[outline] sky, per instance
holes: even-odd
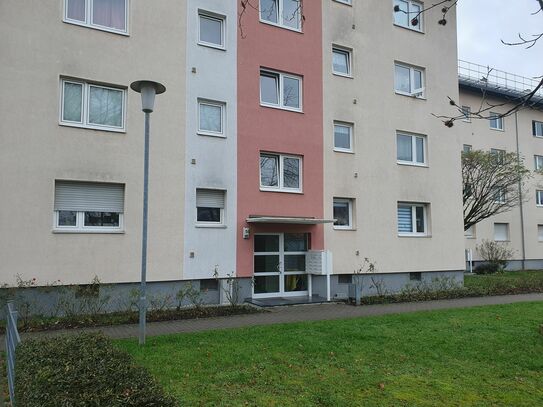
[[[522,46],[513,47],[502,44],[501,40],[512,42],[518,41],[518,33],[522,33],[526,38],[533,34],[543,32],[543,13],[531,15],[538,7],[538,2],[534,0],[458,0],[458,50],[460,59],[516,74],[529,77],[539,76],[543,75],[543,39],[535,46],[529,50]]]

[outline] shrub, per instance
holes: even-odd
[[[158,406],[163,407],[176,406],[174,400],[167,396],[156,382],[144,368],[135,366],[129,355],[113,346],[110,340],[101,334],[82,334],[23,341],[17,349],[16,386],[17,405],[28,407],[90,406],[105,407],[130,406],[147,407]]]
[[[493,274],[499,272],[501,269],[499,264],[494,262],[490,262],[488,263],[484,263],[477,266],[474,271],[477,274],[485,275],[488,274]]]
[[[497,271],[501,271],[506,267],[508,262],[514,255],[515,251],[510,248],[507,244],[508,243],[491,241],[484,239],[481,244],[477,245],[476,249],[480,255],[483,260],[488,263],[493,264]]]

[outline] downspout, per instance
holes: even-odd
[[[521,179],[519,173],[518,180],[520,217],[521,225],[521,249],[522,257],[521,264],[523,271],[525,268],[526,255],[525,244],[525,237],[524,216],[523,201],[522,186]],[[518,111],[515,111],[516,142],[517,164],[521,165],[520,164],[519,134],[518,121]]]

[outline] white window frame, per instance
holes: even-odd
[[[333,150],[337,152],[346,153],[354,153],[354,147],[353,143],[354,139],[354,124],[352,123],[342,122],[338,121],[334,121],[333,126]],[[340,147],[336,147],[335,142],[335,130],[336,126],[347,128],[349,129],[350,147],[349,149],[342,148]]]
[[[463,144],[463,150],[461,150],[465,153],[471,152],[473,150],[473,146],[468,144]]]
[[[264,107],[268,107],[297,112],[303,112],[303,96],[302,92],[303,88],[303,81],[302,77],[271,70],[265,69],[260,69],[259,79],[259,83],[260,105]],[[277,83],[278,87],[278,104],[263,102],[262,97],[262,92],[260,84],[260,76],[263,74],[267,74],[271,76],[276,76],[278,79]],[[284,105],[284,79],[286,78],[298,80],[299,92],[299,108],[296,108]]]
[[[260,11],[261,7],[260,4],[260,0],[259,1],[259,8],[258,6],[259,21],[262,23],[289,30],[300,33],[303,32],[303,21],[302,16],[303,10],[303,6],[301,5],[298,11],[299,20],[298,22],[299,28],[294,28],[283,24],[282,18],[284,5],[283,2],[285,0],[278,0],[277,13],[277,23],[267,20],[263,19]]]
[[[532,120],[532,130],[533,136],[539,138],[543,138],[543,122],[535,120]],[[541,133],[542,134],[538,134],[538,128],[540,129]]]
[[[543,190],[536,190],[536,206],[539,207],[543,207]]]
[[[261,151],[259,155],[259,179],[260,191],[267,192],[299,193],[303,193],[303,157],[295,155],[280,154]],[[278,171],[278,187],[269,186],[265,186],[261,185],[262,179],[260,162],[260,158],[264,155],[265,156],[271,156],[278,157],[279,166]],[[290,188],[284,186],[284,165],[283,163],[286,158],[298,159],[299,165],[299,188]]]
[[[335,202],[342,203],[347,203],[348,205],[349,216],[348,225],[333,225],[333,229],[338,230],[354,230],[353,217],[353,199],[351,198],[333,198],[333,204],[337,203]]]
[[[59,225],[59,212],[62,212],[55,209],[54,214],[54,226],[53,228],[55,232],[78,233],[118,233],[123,232],[124,228],[124,214],[119,212],[119,226],[115,227],[109,226],[85,226],[84,223],[85,212],[96,212],[94,211],[71,211],[76,213],[76,226],[63,226]]]
[[[471,107],[469,106],[462,106],[461,109],[463,117],[462,120],[463,121],[467,123],[471,123]]]
[[[496,158],[498,162],[498,164],[503,165],[505,160],[505,155],[507,154],[506,150],[491,148],[490,151],[491,154],[496,156]]]
[[[125,132],[126,110],[126,104],[127,93],[125,88],[102,85],[74,79],[61,78],[60,85],[59,125],[66,126],[84,128],[114,132]],[[89,118],[89,109],[90,87],[94,87],[122,92],[122,126],[120,127],[90,123]],[[76,84],[82,86],[82,118],[81,122],[68,121],[63,119],[64,113],[64,83]]]
[[[534,155],[534,167],[536,171],[543,170],[543,155]]]
[[[396,211],[399,206],[411,206],[412,228],[413,228],[412,232],[400,232],[398,229],[398,217],[396,212],[397,227],[398,236],[403,237],[425,237],[429,236],[428,213],[428,205],[421,203],[401,202],[397,203]],[[416,207],[423,207],[424,232],[416,232]]]
[[[419,99],[426,99],[426,91],[425,87],[426,79],[426,72],[425,68],[415,66],[399,62],[394,62],[394,89],[396,94],[412,97]],[[396,66],[402,67],[408,69],[410,73],[410,92],[404,92],[400,90],[396,89]],[[421,80],[422,88],[417,89],[413,89],[413,85],[415,81],[415,73],[416,71],[421,73]]]
[[[493,240],[497,242],[509,242],[510,240],[510,227],[509,223],[507,223],[497,222],[493,224]],[[499,225],[505,225],[506,229],[506,238],[504,239],[496,239],[496,226]]]
[[[424,11],[424,5],[422,2],[410,0],[402,0],[408,3],[408,15],[407,13],[408,20],[408,25],[406,26],[396,23],[396,19],[393,14],[393,24],[398,27],[405,28],[420,33],[424,33],[424,17],[423,19],[424,14],[423,9]],[[419,26],[414,26],[410,23],[415,16],[411,17],[410,14],[414,13],[410,11],[411,7],[414,3],[420,7],[421,14],[418,16],[419,22]],[[393,0],[393,8],[395,7],[395,3]],[[393,13],[397,13],[394,10],[393,10]]]
[[[428,167],[428,162],[427,157],[428,153],[427,142],[427,136],[419,134],[408,133],[406,132],[398,131],[396,134],[396,152],[397,164],[401,165],[405,165],[423,167]],[[406,161],[398,159],[398,148],[397,137],[400,136],[405,136],[411,138],[411,144],[413,161]],[[417,157],[416,139],[423,139],[423,147],[424,161],[421,163],[416,161]]]
[[[350,49],[339,46],[333,45],[332,48],[332,72],[334,75],[343,77],[352,78],[352,71],[353,73],[352,64],[352,50]],[[347,57],[347,73],[338,72],[334,70],[333,59],[333,55],[336,51],[338,53],[345,54]]]
[[[195,208],[195,216],[194,220],[195,222],[195,226],[199,228],[226,228],[225,217],[225,208],[216,208],[220,210],[220,222],[204,221],[198,221],[198,207],[196,203]],[[225,203],[226,205],[226,190],[221,189],[207,188],[197,188],[195,193],[200,189],[208,189],[222,192],[224,195]],[[196,201],[196,196],[195,194],[195,203]]]
[[[496,188],[494,193],[494,197],[493,200],[495,203],[504,204],[507,202],[507,192],[505,188]]]
[[[197,116],[198,128],[197,135],[212,136],[217,137],[226,138],[226,103],[207,99],[200,99],[199,97],[197,104]],[[200,109],[201,105],[204,105],[216,107],[220,107],[221,111],[221,131],[217,132],[203,129],[200,128],[200,119],[201,111]]]
[[[504,129],[504,117],[501,117],[501,113],[491,112],[489,114],[489,125],[491,130],[502,131],[503,133]],[[497,122],[498,127],[493,127],[492,124],[495,119]]]
[[[93,0],[85,0],[85,22],[68,18],[68,0],[63,1],[64,6],[63,15],[63,22],[90,28],[122,35],[129,36],[129,14],[130,0],[125,0],[125,30],[120,30],[113,28],[92,23],[93,19]]]
[[[198,11],[198,44],[206,47],[213,48],[221,50],[226,50],[226,16],[200,9]],[[206,42],[201,39],[201,18],[205,18],[209,20],[219,21],[221,25],[221,43],[220,45],[213,43]]]

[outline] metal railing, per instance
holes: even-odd
[[[477,64],[462,60],[458,60],[458,74],[460,79],[469,82],[475,83],[482,87],[487,85],[499,89],[505,90],[526,94],[530,92],[536,88],[540,82],[540,79],[529,78],[499,70],[490,67]],[[534,95],[537,97],[543,97],[543,87]]]
[[[17,327],[17,313],[13,302],[9,301],[6,306],[6,330],[5,341],[7,372],[7,377],[9,394],[12,407],[15,407],[15,368],[16,360],[15,353],[17,345],[20,343],[20,336]]]

